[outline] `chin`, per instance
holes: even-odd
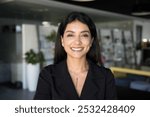
[[[74,55],[70,56],[71,58],[78,59],[86,58],[86,55]]]

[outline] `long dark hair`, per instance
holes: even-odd
[[[91,18],[84,13],[78,12],[72,12],[60,23],[57,33],[57,37],[55,45],[54,63],[55,64],[59,63],[59,62],[66,59],[67,57],[67,55],[61,43],[61,35],[63,38],[64,33],[68,23],[70,23],[76,20],[78,20],[83,23],[87,25],[90,31],[92,38],[94,39],[91,47],[88,53],[87,54],[87,58],[94,62],[94,63],[98,64],[102,64],[101,59],[100,53],[99,40],[98,42],[96,27],[94,23]]]

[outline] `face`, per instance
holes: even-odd
[[[67,57],[75,58],[79,59],[82,58],[86,58],[86,54],[87,54],[92,44],[93,40],[91,37],[91,34],[89,29],[87,25],[77,20],[74,21],[68,24],[64,33],[63,37],[61,37],[62,45],[67,54]]]

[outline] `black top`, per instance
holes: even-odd
[[[63,61],[58,64],[54,65],[49,65],[42,69],[41,74],[40,72],[37,88],[34,98],[34,99],[39,100],[102,100],[107,99],[109,100],[116,99],[116,95],[115,80],[113,75],[111,71],[108,69],[101,66],[99,66],[89,61],[89,69],[83,88],[80,96],[78,96],[70,75],[68,71],[67,65],[66,61]]]

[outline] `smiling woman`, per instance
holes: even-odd
[[[42,99],[65,100],[75,100],[80,99],[84,100],[86,99],[90,100],[111,99],[116,99],[115,81],[112,72],[108,69],[103,67],[101,61],[100,50],[99,43],[97,37],[96,27],[91,18],[87,15],[83,13],[79,12],[72,12],[62,21],[58,28],[57,37],[55,45],[55,49],[54,64],[44,67],[39,75],[39,79],[37,88],[34,99]]]
[[[85,59],[86,55],[90,48],[92,44],[93,39],[91,37],[90,31],[87,25],[84,24],[77,20],[74,21],[68,24],[64,33],[64,35],[61,39],[62,41],[62,45],[64,48],[67,54],[67,57],[69,61],[71,56],[72,58],[70,59],[76,58],[80,59],[81,62],[81,59]]]

